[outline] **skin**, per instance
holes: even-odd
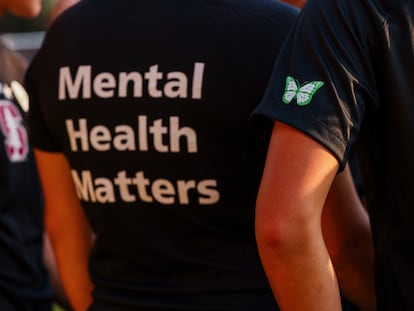
[[[354,184],[350,169],[347,166],[344,171],[336,176],[332,184],[323,208],[322,215],[322,229],[325,243],[332,261],[339,282],[339,286],[345,296],[359,305],[361,309],[367,311],[372,310],[376,310],[376,304],[374,276],[374,253],[368,213],[360,199]]]
[[[27,18],[33,18],[37,16],[41,11],[42,7],[42,0],[0,0],[0,19],[4,14],[9,13],[16,16]],[[55,269],[55,263],[54,259],[53,254],[48,247],[49,243],[47,235],[45,233],[44,239],[44,243],[45,247],[43,252],[45,265],[47,268],[51,277],[54,288],[55,289],[59,288],[59,283]],[[24,59],[24,64],[26,64]]]
[[[91,295],[93,287],[92,283],[88,275],[87,261],[89,256],[89,250],[93,242],[93,236],[86,218],[84,217],[82,209],[74,191],[71,178],[65,180],[68,185],[67,189],[60,189],[57,191],[63,191],[65,196],[70,196],[69,202],[75,201],[76,212],[80,217],[80,221],[75,221],[76,225],[72,228],[64,228],[61,232],[61,226],[56,226],[55,222],[60,221],[61,214],[60,210],[57,215],[54,214],[50,202],[57,199],[55,195],[47,191],[48,187],[44,191],[46,199],[45,216],[46,229],[50,237],[46,245],[50,251],[54,250],[58,267],[55,268],[58,272],[60,279],[59,289],[62,294],[64,305],[71,305],[72,309],[81,311],[86,310],[89,305],[93,300]],[[35,150],[35,155],[37,159],[42,183],[53,183],[53,178],[61,178],[51,176],[47,173],[42,173],[42,168],[49,165],[48,161],[60,168],[55,172],[58,174],[63,173],[67,178],[70,173],[69,168],[63,155],[44,152]],[[80,1],[78,0],[57,0],[49,16],[49,23],[51,23],[63,13],[67,9]],[[75,246],[72,238],[68,233],[73,228],[73,234],[84,236],[83,242]],[[76,260],[71,260],[71,264],[67,265],[65,261],[67,257],[74,257]],[[65,244],[60,242],[60,236],[64,239],[65,243],[69,243],[70,248],[65,247]],[[78,289],[82,288],[81,295],[77,295]],[[69,254],[72,250],[75,253]],[[77,257],[72,255],[77,253]],[[78,276],[73,279],[73,275]]]
[[[93,241],[92,231],[89,224],[77,195],[72,179],[69,165],[65,157],[62,153],[54,153],[46,152],[35,149],[35,154],[42,184],[44,189],[45,207],[45,225],[56,257],[58,269],[62,283],[71,306],[76,311],[86,311],[92,300],[92,295],[93,285],[89,277],[88,266],[88,260],[90,251]]]
[[[20,17],[27,18],[35,18],[41,13],[43,0],[0,0],[0,18],[7,13]],[[43,251],[45,265],[50,275],[51,280],[55,293],[56,298],[62,305],[66,306],[68,303],[58,275],[56,263],[49,237],[46,233],[44,236],[44,253]],[[58,0],[59,4],[54,12],[54,17],[56,17],[65,9],[70,5],[74,4],[75,1],[68,1]]]
[[[306,3],[308,1],[304,0],[285,0],[282,2],[285,2],[297,7],[298,8],[303,8],[303,7]]]
[[[28,18],[33,18],[37,16],[41,12],[43,0],[0,0],[0,17],[6,13],[10,13],[16,16]]]
[[[331,154],[313,141],[299,133],[287,133],[292,130],[280,124],[282,135],[272,139],[268,162],[259,195],[256,224],[256,230],[261,257],[276,297],[284,310],[340,310],[339,286],[347,296],[352,298],[367,310],[373,310],[373,299],[371,266],[372,260],[369,225],[366,214],[357,200],[355,193],[350,196],[348,191],[353,189],[348,170],[341,177],[335,178],[338,165]],[[93,287],[87,272],[87,259],[91,241],[90,229],[84,216],[71,182],[69,167],[62,155],[47,153],[37,150],[36,154],[43,184],[49,189],[46,194],[46,206],[60,206],[60,210],[46,208],[46,223],[61,264],[60,270],[74,310],[85,310],[92,300],[90,294]],[[302,184],[293,184],[275,182],[275,171],[282,171],[287,167],[285,173],[294,171],[301,176],[308,176]],[[297,155],[297,145],[310,152],[310,161],[302,161]],[[294,188],[293,195],[310,203],[302,206],[290,203],[288,198]],[[287,203],[285,208],[275,212],[271,204],[276,201]],[[275,164],[271,159],[276,154],[286,154],[281,161]],[[300,8],[304,5],[304,1],[285,1]],[[342,227],[336,227],[334,220],[345,220]],[[357,241],[358,252],[350,252],[349,246],[355,247]],[[353,258],[352,253],[363,254]],[[323,162],[322,169],[315,169]],[[279,192],[273,192],[275,188],[283,190]],[[61,180],[58,186],[54,180]],[[349,205],[357,208],[349,210]],[[344,203],[338,206],[338,202]]]
[[[256,215],[256,238],[261,259],[273,291],[282,310],[321,311],[341,311],[339,288],[364,310],[375,310],[375,301],[373,273],[373,252],[368,217],[355,191],[349,170],[337,175],[338,163],[335,157],[324,147],[310,137],[283,123],[275,122],[264,172],[257,200]]]
[[[274,286],[275,295],[281,299],[286,297],[286,310],[295,310],[298,304],[301,310],[305,310],[306,306],[310,310],[341,310],[338,301],[338,289],[351,300],[358,304],[361,310],[372,311],[376,310],[376,303],[374,279],[374,253],[368,215],[356,191],[349,167],[332,179],[336,172],[337,166],[332,163],[336,161],[324,147],[292,128],[276,121],[279,132],[272,140],[268,163],[259,195],[256,228],[261,255],[270,274],[275,274],[276,267],[272,265],[272,255],[275,251],[272,240],[276,237],[277,241],[283,243],[276,246],[278,248],[284,244],[288,245],[294,240],[284,239],[279,241],[278,232],[268,232],[264,226],[273,226],[278,222],[267,217],[276,215],[273,209],[268,210],[272,205],[272,200],[279,194],[270,192],[274,178],[282,178],[277,176],[278,170],[271,162],[273,157],[280,156],[281,148],[288,147],[293,154],[319,153],[314,158],[308,157],[308,163],[301,157],[297,158],[298,164],[297,169],[302,165],[309,170],[321,170],[326,175],[325,179],[309,184],[315,187],[312,198],[319,196],[326,197],[324,204],[319,201],[315,210],[316,218],[309,221],[305,219],[300,220],[299,226],[310,226],[310,231],[302,230],[295,231],[315,240],[306,245],[311,248],[310,254],[320,251],[319,256],[312,257],[305,265],[300,257],[304,255],[290,250],[288,256],[292,256],[301,262],[296,266],[289,266],[298,271],[304,266],[303,270],[306,274],[306,265],[314,260],[320,267],[313,267],[314,274],[309,285],[315,287],[306,289],[302,292],[308,301],[295,299],[296,292],[291,296],[285,295],[289,290],[289,286]],[[300,9],[306,4],[307,0],[282,0]],[[305,213],[296,215],[294,209],[285,216],[278,219],[283,222],[291,217],[303,217]],[[308,199],[306,195],[297,202],[290,201],[290,204],[306,204]],[[294,172],[299,174],[299,182],[306,182],[306,178],[302,178],[300,168]],[[285,156],[286,165],[296,166]],[[326,181],[333,181],[328,192],[325,181]],[[328,300],[324,306],[320,303],[324,297]],[[323,170],[328,163],[333,166],[324,171]],[[292,273],[301,281],[301,274]],[[294,140],[305,144],[295,146]],[[280,146],[281,139],[287,141]],[[317,268],[323,273],[318,276]],[[287,179],[296,183],[295,179]],[[289,272],[285,278],[290,278]],[[277,274],[274,279],[280,278]],[[303,146],[303,151],[298,149]],[[295,282],[290,286],[295,287]]]

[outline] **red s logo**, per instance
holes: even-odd
[[[28,153],[28,140],[26,128],[22,124],[23,117],[17,107],[11,102],[7,100],[0,100],[0,128],[5,138],[4,141],[6,151],[9,158],[11,162],[20,162],[25,161]]]

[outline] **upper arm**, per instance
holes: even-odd
[[[258,196],[256,214],[256,236],[259,253],[268,278],[280,307],[287,310],[339,310],[340,302],[337,282],[324,241],[321,228],[321,216],[325,199],[338,168],[338,161],[328,150],[313,139],[292,127],[279,122],[275,122],[262,181]],[[298,295],[303,298],[298,300]]]
[[[349,255],[349,250],[354,249],[356,245],[362,236],[370,236],[370,226],[368,214],[361,201],[355,187],[349,166],[346,166],[344,171],[337,175],[332,185],[324,206],[322,221],[324,236],[326,243],[331,254],[335,258],[336,256],[340,260]]]
[[[35,148],[35,155],[43,190],[45,201],[45,220],[48,231],[52,230],[63,230],[62,224],[64,223],[69,226],[75,222],[77,223],[81,220],[84,226],[84,214],[73,183],[69,164],[63,153],[45,152]]]
[[[324,202],[328,193],[331,184],[337,172],[338,166],[338,161],[328,150],[315,140],[292,127],[280,122],[275,122],[257,202],[256,223],[259,229],[268,230],[269,227],[280,232],[289,232],[294,228],[305,229],[304,225],[313,224],[320,227],[320,219]]]

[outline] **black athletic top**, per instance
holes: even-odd
[[[71,165],[73,179],[81,201],[97,236],[90,261],[90,274],[95,285],[93,310],[239,310],[276,310],[276,304],[261,266],[254,238],[254,209],[256,195],[264,163],[266,144],[248,124],[248,117],[263,95],[277,53],[297,14],[297,10],[277,1],[267,0],[160,0],[142,1],[110,0],[86,0],[64,13],[49,30],[42,48],[33,61],[27,79],[32,102],[29,117],[33,141],[36,147],[48,151],[64,153]]]
[[[308,134],[328,148],[336,156],[342,167],[348,158],[350,148],[355,145],[358,150],[375,241],[377,282],[378,310],[414,310],[414,232],[413,228],[414,214],[413,184],[414,168],[414,53],[414,2],[410,0],[310,0],[303,11],[276,64],[272,78],[263,101],[256,111],[254,119],[259,127],[268,132],[271,126],[270,121],[265,128],[261,116],[282,121]]]
[[[20,83],[22,79],[24,66],[21,59],[3,46],[0,41],[0,311],[47,311],[51,309],[51,286],[43,262],[43,203],[33,155],[29,145],[25,119],[25,115],[19,103],[27,102],[27,97]]]

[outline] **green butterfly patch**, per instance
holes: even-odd
[[[285,92],[282,97],[282,101],[286,104],[289,104],[293,99],[297,99],[296,100],[297,105],[302,106],[308,105],[311,101],[313,96],[318,90],[320,88],[325,84],[321,81],[316,81],[308,82],[302,85],[298,84],[300,83],[292,77],[287,75],[286,80]]]

